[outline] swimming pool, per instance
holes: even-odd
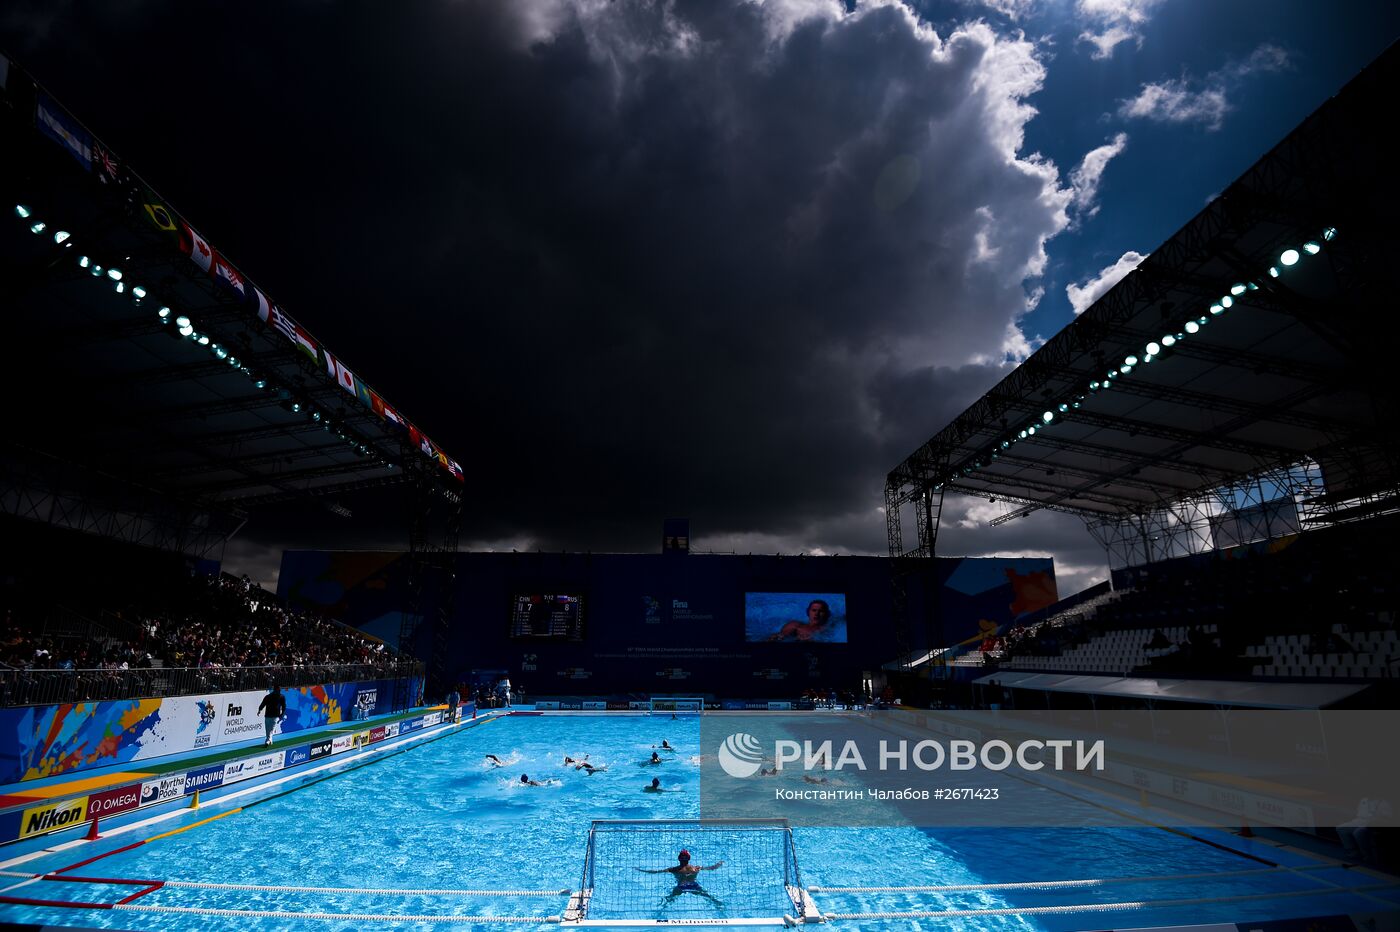
[[[389,929],[536,928],[534,923],[495,924],[454,917],[542,917],[562,914],[568,898],[558,892],[579,887],[591,820],[687,820],[699,817],[699,718],[564,714],[502,717],[421,743],[376,763],[342,768],[337,775],[252,808],[99,860],[73,872],[79,875],[228,885],[214,888],[167,885],[132,902],[142,912],[0,906],[0,919],[56,925],[155,930]],[[1369,877],[1270,848],[1267,855],[1279,868],[1160,829],[1029,830],[795,829],[792,834],[803,881],[824,913],[959,912],[941,917],[837,920],[833,929],[1104,929],[1371,912],[1396,907],[1395,889],[1352,894],[1332,891],[1374,882]],[[639,864],[612,864],[614,883],[631,880],[633,895],[672,919],[709,919],[730,916],[745,883],[741,871],[717,870],[702,880],[724,907],[688,895],[661,912],[670,877],[634,873]],[[46,872],[227,811],[208,805],[175,821],[27,862],[19,871]],[[36,897],[114,902],[144,887],[40,881],[13,892]],[[828,887],[976,886],[978,889],[913,892],[829,892]],[[154,909],[264,910],[284,915],[257,916],[163,912]],[[387,893],[400,890],[528,891],[535,895]],[[678,749],[658,766],[643,764],[664,738]],[[602,771],[589,775],[562,762],[586,754]],[[1143,904],[1107,912],[1060,908],[1096,904]],[[725,851],[696,849],[697,862],[723,859]],[[309,914],[353,914],[360,919],[312,919]],[[1068,882],[1037,888],[986,885]],[[654,776],[667,792],[643,792]],[[484,755],[496,754],[507,766],[494,767]],[[1173,900],[1191,900],[1179,906],[1151,905]],[[521,785],[521,773],[543,786]]]

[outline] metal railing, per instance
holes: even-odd
[[[261,689],[277,684],[283,688],[360,680],[423,676],[424,667],[421,662],[398,659],[387,659],[377,663],[247,667],[107,669],[80,670],[0,668],[0,707],[53,704],[75,702],[166,697]]]

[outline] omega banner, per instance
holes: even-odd
[[[899,711],[839,714],[753,715],[710,713],[701,722],[701,817],[706,819],[782,817],[803,826],[883,826],[1084,827],[1164,825],[1239,828],[1245,825],[1386,827],[1400,825],[1393,776],[1400,764],[1400,751],[1392,737],[1400,732],[1400,711],[1090,711],[1030,712]]]

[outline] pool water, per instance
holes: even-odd
[[[699,817],[699,718],[572,714],[500,718],[443,736],[249,809],[103,859],[73,873],[89,876],[272,886],[354,888],[349,892],[163,888],[133,902],[141,906],[361,914],[367,918],[351,920],[0,906],[0,921],[151,930],[403,929],[538,928],[532,923],[503,925],[453,917],[560,915],[566,896],[408,895],[358,892],[367,889],[560,891],[579,888],[591,819],[685,820]],[[1260,872],[1261,862],[1163,830],[814,829],[798,828],[792,832],[802,881],[808,887],[958,885],[1231,873],[1229,877],[1147,880],[1042,889],[1001,889],[935,893],[815,893],[815,902],[827,913],[1035,909],[1099,903],[1145,904],[1109,912],[1065,911],[961,917],[839,920],[833,929],[1075,930],[1260,920],[1394,909],[1398,901],[1394,889],[1370,893],[1327,892],[1372,882],[1369,877],[1270,849],[1267,857],[1300,868]],[[657,916],[724,918],[749,908],[734,901],[752,864],[700,875],[722,907],[698,896],[682,896],[662,907],[673,880],[634,871],[668,866],[656,851],[631,848],[626,856],[606,855],[610,888],[599,892],[599,906],[627,879],[629,904],[658,909]],[[24,863],[18,870],[45,872],[224,811],[208,805],[178,820]],[[13,891],[14,896],[113,902],[138,888],[42,881]],[[663,738],[678,749],[659,765],[645,764]],[[1256,898],[1163,907],[1160,901],[1242,896]],[[696,849],[697,864],[722,859],[724,844]],[[563,762],[584,755],[601,770],[590,775]],[[654,776],[666,792],[643,792]],[[523,785],[522,773],[542,786]]]

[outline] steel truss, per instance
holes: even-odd
[[[1114,570],[1291,535],[1306,529],[1305,503],[1320,494],[1323,485],[1319,466],[1309,459],[1286,466],[1265,469],[1202,494],[1179,499],[1153,510],[1132,514],[1100,516],[1084,520],[1089,533],[1107,550],[1110,569]]]
[[[193,557],[221,561],[225,544],[245,523],[244,511],[219,509],[206,502],[185,500],[119,479],[29,448],[8,444],[0,448],[0,512],[21,518]]]
[[[913,497],[893,483],[887,483],[885,491],[885,506],[892,572],[891,619],[897,650],[898,661],[906,670],[911,669],[914,656],[914,620],[911,616],[908,603],[909,585],[912,578],[922,575],[926,582],[933,578],[933,557],[936,547],[936,539],[944,496],[942,490],[922,489]],[[907,552],[903,547],[903,520],[906,506],[913,506],[917,545]],[[925,598],[925,615],[928,611],[928,600]],[[926,617],[920,626],[927,629]]]
[[[434,695],[448,691],[454,684],[446,682],[456,590],[457,559],[464,497],[459,490],[446,487],[441,476],[437,461],[429,459],[405,438],[400,456],[408,482],[409,544],[407,575],[407,603],[401,615],[399,651],[410,651],[425,621],[424,598],[430,580],[436,588],[435,609],[431,622],[431,642],[426,660],[426,691]],[[396,696],[395,708],[408,708],[415,697]]]

